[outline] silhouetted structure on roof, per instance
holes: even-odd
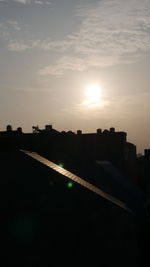
[[[59,132],[50,125],[46,125],[44,130],[37,126],[33,126],[34,133],[24,133],[20,127],[14,130],[0,132],[0,148],[1,172],[5,174],[0,186],[2,201],[0,202],[2,211],[8,212],[2,216],[4,229],[1,239],[4,247],[11,256],[7,263],[16,265],[24,258],[26,264],[51,264],[51,260],[61,256],[62,263],[66,262],[66,252],[74,259],[74,250],[78,264],[80,260],[86,264],[90,262],[95,265],[100,260],[102,266],[120,265],[118,254],[123,258],[120,266],[138,266],[139,254],[139,246],[137,242],[145,221],[144,197],[142,191],[134,184],[136,176],[136,146],[126,141],[126,132],[116,132],[114,127],[103,131],[99,129],[94,133],[84,133],[80,130],[75,133],[71,131],[65,132]],[[39,156],[35,153],[19,151],[26,150],[38,152]],[[65,243],[67,241],[67,252]]]
[[[0,136],[1,140],[5,137],[8,142],[12,144],[13,149],[25,149],[41,153],[46,156],[51,160],[54,160],[55,162],[64,161],[73,161],[75,164],[80,161],[88,162],[98,160],[105,160],[109,161],[121,171],[129,177],[135,182],[137,178],[136,169],[136,146],[126,141],[126,137],[128,135],[124,132],[116,132],[115,128],[111,127],[110,130],[105,130],[97,129],[97,133],[84,133],[80,130],[77,131],[77,134],[71,131],[66,132],[64,131],[60,132],[52,128],[52,125],[46,125],[45,129],[41,129],[37,126],[33,126],[33,133],[23,133],[21,127],[17,127],[17,131],[12,131],[12,127],[8,124],[6,132],[0,132]],[[1,146],[5,146],[3,143]]]
[[[17,130],[18,133],[22,133],[22,128],[20,127],[18,127]]]
[[[6,130],[7,132],[11,132],[12,130],[12,126],[11,125],[7,125]]]

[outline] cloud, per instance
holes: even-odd
[[[17,21],[15,20],[8,20],[6,23],[13,28],[13,29],[18,31],[21,30],[20,26],[19,26]]]
[[[70,69],[74,69],[80,71],[93,66],[102,67],[114,65],[121,63],[130,63],[136,61],[144,53],[150,51],[150,1],[146,0],[140,1],[142,0],[103,0],[93,4],[93,2],[86,4],[83,1],[83,6],[80,5],[77,14],[81,20],[81,24],[79,30],[75,33],[68,36],[66,42],[68,53],[70,53],[69,48],[74,53],[74,57],[80,58],[84,63],[84,69],[79,67],[75,60],[74,66],[68,62],[72,63],[72,57],[68,57],[67,66],[71,65]],[[58,61],[55,66],[50,66],[46,68],[52,70],[48,73],[53,73],[53,70],[59,69],[59,72],[63,72],[70,67],[66,67],[64,63],[60,70],[60,61]]]
[[[34,3],[37,4],[41,4],[39,5],[45,4],[50,5],[52,3],[49,1],[40,1],[42,0],[38,1],[40,0],[35,0]]]
[[[42,1],[38,1],[38,0],[34,2],[37,4],[43,5],[42,4],[44,3]]]
[[[21,29],[21,28],[16,20],[7,20],[7,21],[0,23],[0,36],[2,37],[6,37],[10,36],[12,32],[20,31]]]
[[[95,7],[87,8],[82,8],[78,11],[78,15],[83,18],[82,23],[80,30],[77,34],[76,39],[78,39],[78,44],[80,40],[80,45],[76,47],[76,51],[86,55],[90,52],[98,54],[115,55],[123,55],[133,53],[139,50],[149,50],[150,46],[149,44],[150,36],[148,33],[150,33],[150,1],[144,0],[143,1],[137,0],[125,0],[127,1],[119,0],[109,0],[105,1],[103,0],[98,3]]]
[[[25,4],[23,5],[28,4],[37,4],[41,5],[46,4],[50,4],[52,3],[48,0],[0,0],[0,2],[10,2],[10,3],[14,2],[20,4]]]
[[[10,41],[9,43],[9,47],[8,45],[10,51],[14,51],[19,52],[25,51],[31,48],[30,47],[30,46],[26,44],[22,43],[23,44],[14,41]]]
[[[62,53],[62,57],[53,65],[46,66],[37,73],[42,74],[63,74],[64,71],[71,70],[83,71],[90,67],[103,67],[115,65],[121,63],[130,63],[135,61],[140,58],[143,54],[150,51],[150,0],[114,0],[88,1],[82,0],[79,7],[78,6],[76,17],[81,21],[79,28],[73,33],[69,35],[63,40],[54,41],[49,39],[45,40],[36,40],[27,42],[11,41],[9,45],[9,50],[22,51],[29,49],[38,49],[48,51],[58,51]]]
[[[8,44],[8,48],[10,51],[14,51],[18,52],[28,50],[35,49],[47,51],[59,51],[57,50],[64,52],[62,51],[67,51],[71,45],[70,44],[68,41],[68,40],[57,41],[53,41],[49,38],[48,38],[44,40],[36,39],[38,40],[30,40],[27,42],[26,42],[23,40],[10,40]],[[24,49],[21,48],[24,47]]]
[[[39,71],[38,74],[43,75],[62,75],[65,70],[74,70],[78,69],[80,71],[84,71],[86,69],[86,65],[84,61],[80,58],[68,56],[64,56],[59,60],[58,64],[54,65],[48,66]]]
[[[105,56],[98,58],[97,56],[94,61],[93,58],[93,56],[85,58],[82,58],[74,56],[63,56],[55,64],[47,66],[40,70],[38,72],[39,75],[62,75],[64,72],[69,70],[74,71],[79,71],[81,72],[86,70],[87,68],[92,67],[104,67],[116,64],[118,64],[119,60],[117,62],[117,57],[114,61],[114,58],[109,57]]]
[[[31,3],[31,1],[29,0],[15,0],[13,1],[19,3],[24,4]]]

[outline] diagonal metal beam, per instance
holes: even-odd
[[[86,181],[78,176],[67,170],[61,167],[49,160],[40,155],[35,152],[26,151],[24,150],[20,150],[24,153],[32,158],[45,165],[62,175],[68,178],[84,187],[100,196],[109,201],[120,207],[129,212],[133,214],[133,212],[122,202],[116,198],[104,192],[99,188]]]

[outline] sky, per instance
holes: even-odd
[[[7,124],[11,124],[14,130],[21,125],[24,132],[31,132],[34,124],[44,129],[45,124],[52,124],[55,129],[76,131],[81,128],[83,132],[96,132],[96,128],[108,129],[115,126],[116,131],[127,131],[127,140],[137,145],[137,152],[142,153],[145,148],[150,148],[150,125],[149,115],[150,109],[149,105],[150,99],[150,0],[41,0],[0,0],[0,130],[5,130]]]

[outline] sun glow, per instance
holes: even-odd
[[[87,86],[85,90],[85,94],[86,98],[85,99],[84,104],[90,107],[95,106],[97,106],[101,104],[101,95],[102,97],[101,93],[102,94],[100,86],[97,84],[90,84],[92,85]]]

